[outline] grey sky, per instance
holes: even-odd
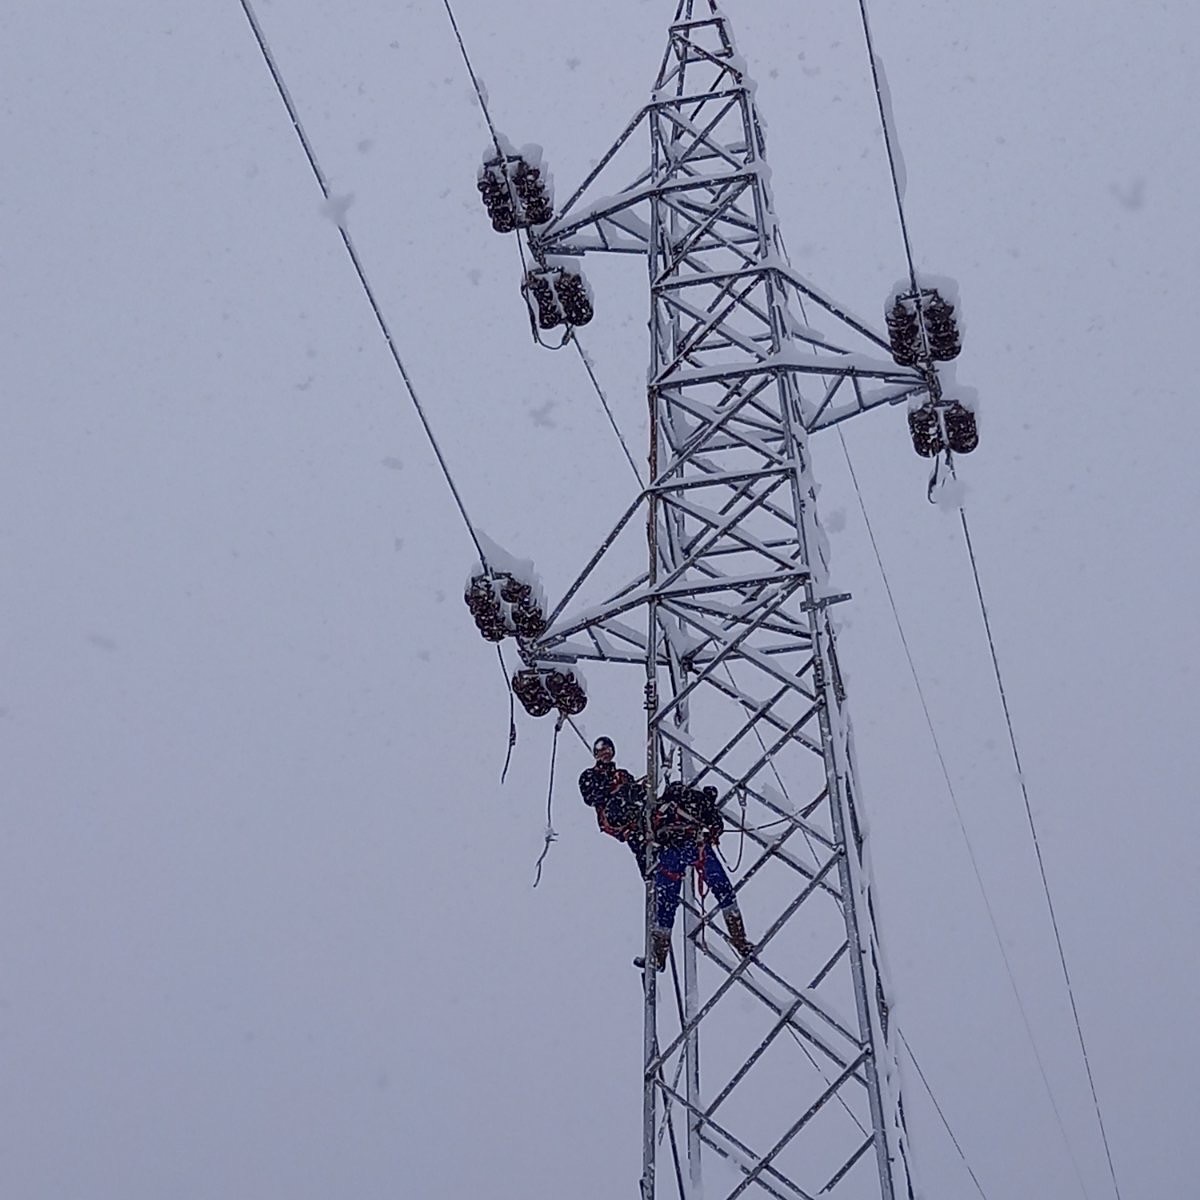
[[[508,710],[494,654],[475,634],[459,594],[473,555],[237,3],[47,0],[0,14],[0,754],[0,1193],[22,1200],[523,1196],[632,1196],[637,1172],[641,989],[628,961],[640,938],[639,898],[621,848],[600,838],[572,786],[582,750],[564,742],[552,849],[541,888],[529,888],[542,833],[550,726],[524,722],[510,783],[498,788]],[[1198,1060],[1196,652],[1198,412],[1181,366],[1197,313],[1197,16],[1192,4],[874,2],[908,173],[907,201],[918,265],[959,279],[967,328],[958,377],[981,392],[981,449],[962,465],[980,563],[1102,1103],[1126,1197],[1187,1194]],[[529,345],[513,241],[492,234],[473,187],[485,135],[440,3],[260,1],[260,15],[349,224],[476,521],[561,589],[627,500],[632,480],[575,359]],[[924,725],[835,433],[815,449],[839,585],[854,593],[842,640],[897,1012],[990,1196],[1081,1195],[1036,1073]],[[925,473],[897,411],[855,421],[846,436],[960,799],[1090,1195],[1110,1196],[957,525],[924,501]],[[776,200],[796,268],[876,323],[903,264],[856,11],[850,0],[727,0],[766,118]],[[540,141],[560,188],[572,186],[647,96],[672,4],[456,3],[500,127],[515,142]],[[642,436],[646,303],[637,263],[588,263],[599,312],[585,339],[629,436]],[[968,1193],[971,1186],[923,1094],[909,1090],[910,1130],[928,1197]],[[641,718],[639,689],[593,668],[585,728],[632,747]]]

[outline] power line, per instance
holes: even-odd
[[[917,290],[916,272],[903,205],[902,189],[899,180],[896,149],[893,142],[894,134],[888,114],[888,106],[884,99],[880,65],[875,55],[865,0],[859,0],[860,11],[886,150],[898,216],[912,288],[915,294]]]
[[[1010,744],[1038,866],[1043,890],[1053,929],[1059,959],[1070,1003],[1074,1023],[1115,1194],[1120,1200],[1121,1194],[1115,1171],[1109,1140],[1067,962],[1060,928],[1049,883],[1038,831],[1032,808],[988,612],[983,593],[976,556],[964,508],[960,505],[959,514],[988,643],[995,677],[1001,701]]]
[[[579,341],[577,333],[573,328],[570,337],[585,368],[611,427],[619,442],[624,455],[640,486],[644,487],[645,483],[612,412],[606,396],[596,376],[592,362]]]
[[[343,222],[338,221],[340,235],[396,367],[400,374],[435,457],[482,563],[486,566],[486,556],[464,503],[410,376],[402,360],[394,337],[371,286],[353,241]],[[327,205],[331,203],[332,196],[327,180],[304,128],[261,25],[249,0],[239,0],[244,12]]]
[[[843,452],[878,568],[947,790],[1002,960],[1052,1109],[1083,1195],[1088,1195],[1079,1164],[1049,1079],[1046,1067],[1033,1032],[1031,1021],[1017,982],[1015,975],[982,874],[940,743],[924,690],[899,613],[896,601],[842,430],[838,427]]]
[[[1074,1021],[1115,1195],[1121,1200],[1121,1193],[1115,1170],[1108,1138],[1068,968],[1061,933],[1050,890],[1042,852],[1025,779],[979,576],[977,564],[964,509],[960,504],[959,511],[1003,710],[1048,909]],[[895,200],[913,292],[918,291],[915,267],[904,209],[891,121],[883,94],[882,79],[871,36],[866,0],[858,0],[867,50],[869,56]]]
[[[442,0],[464,64],[476,96],[479,107],[489,130],[498,158],[503,159],[505,155],[497,128],[491,115],[485,90],[475,70],[459,25],[449,0]],[[592,362],[579,339],[577,330],[572,327],[560,346],[548,348],[559,349],[569,341],[573,343],[609,423],[640,486],[646,485],[612,412],[608,399],[596,376]],[[514,230],[524,278],[528,276],[528,263],[519,228]],[[542,341],[531,308],[530,313],[531,332],[536,343],[543,346],[549,345]],[[509,179],[510,192],[513,185]]]
[[[986,1194],[951,1126],[941,1106],[902,1029],[897,1028],[898,1034],[930,1098],[939,1117],[983,1200],[987,1200]]]

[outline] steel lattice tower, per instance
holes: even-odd
[[[596,661],[642,665],[647,716],[647,788],[650,804],[670,777],[716,786],[729,819],[747,829],[749,853],[735,880],[758,955],[740,960],[688,887],[667,986],[646,968],[642,1200],[674,1192],[697,1199],[710,1154],[725,1161],[707,1180],[704,1196],[734,1198],[751,1189],[785,1200],[912,1197],[895,1054],[861,825],[851,736],[829,608],[844,598],[829,587],[809,453],[810,435],[874,407],[914,398],[942,399],[930,360],[911,369],[894,365],[885,339],[851,317],[790,269],[776,222],[755,95],[725,17],[711,0],[679,0],[652,98],[553,220],[530,233],[529,243],[542,268],[598,251],[646,255],[650,280],[649,481],[551,615],[546,632],[523,648],[527,664]],[[604,603],[573,611],[582,586],[601,580],[615,546],[644,529],[649,546],[646,572],[606,590]],[[604,191],[642,135],[649,135],[649,165]],[[836,331],[829,338],[808,325],[809,315]],[[654,898],[647,887],[647,958]]]

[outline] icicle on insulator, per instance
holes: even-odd
[[[927,404],[915,410],[911,410],[908,415],[908,421],[914,448],[918,455],[925,457],[934,457],[945,448],[937,412],[932,404]]]
[[[513,691],[522,705],[531,716],[538,717],[546,715],[554,706],[554,701],[547,689],[542,673],[536,669],[529,668],[516,672],[512,678]]]
[[[573,326],[584,326],[593,319],[594,311],[586,284],[580,274],[569,271],[562,271],[556,282],[556,289],[566,321]]]
[[[538,324],[544,330],[548,330],[564,323],[565,317],[559,302],[553,282],[547,277],[547,273],[532,271],[526,276],[526,288],[533,296],[538,308]]]
[[[946,437],[949,447],[956,454],[968,454],[978,447],[979,439],[975,414],[956,401],[944,410]]]
[[[897,297],[892,307],[886,314],[886,319],[893,358],[900,366],[915,366],[920,356],[920,345],[919,328],[916,315]]]
[[[545,685],[560,712],[568,716],[576,715],[584,710],[587,704],[587,697],[572,672],[551,671],[547,674]]]

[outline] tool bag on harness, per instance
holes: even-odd
[[[645,796],[644,788],[626,772],[618,771],[615,785],[601,804],[596,805],[597,818],[600,828],[606,833],[624,842],[636,837],[640,834]]]
[[[698,842],[715,846],[724,830],[723,819],[717,801],[716,787],[695,788],[687,786],[681,781],[671,781],[667,786],[653,813],[652,820],[656,840],[662,845],[684,845]]]
[[[582,774],[579,781],[581,794],[585,803],[595,811],[599,828],[604,832],[622,841],[636,840],[640,831],[645,797],[644,789],[627,771],[609,766],[595,766]]]

